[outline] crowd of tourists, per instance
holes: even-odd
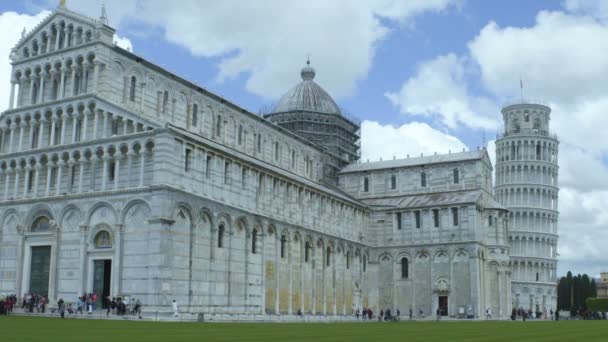
[[[13,308],[14,308],[17,302],[17,297],[14,295],[10,295],[5,297],[0,297],[0,315],[7,315],[13,312]]]
[[[552,309],[548,312],[535,312],[531,309],[527,310],[521,307],[517,309],[515,308],[512,309],[511,318],[513,321],[520,320],[524,321],[529,320],[559,320],[559,312],[557,311],[554,312]]]
[[[379,321],[395,321],[399,320],[401,312],[397,308],[394,315],[389,308],[385,310],[380,310],[380,314],[375,317]],[[374,311],[370,308],[365,308],[360,311],[358,307],[355,312],[356,319],[370,320],[374,320]]]
[[[26,312],[33,313],[35,309],[36,313],[45,313],[48,305],[48,299],[46,295],[38,294],[30,292],[24,295],[22,301],[22,309]]]

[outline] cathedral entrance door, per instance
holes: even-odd
[[[48,296],[49,284],[50,270],[51,246],[32,246],[31,251],[30,278],[29,285],[29,291],[38,295]]]
[[[110,297],[111,276],[111,267],[112,261],[109,259],[105,259],[103,260],[94,260],[93,279],[93,292],[97,294],[97,299],[96,306],[105,309],[107,304],[104,300],[104,298]]]
[[[440,311],[440,315],[443,316],[448,316],[448,296],[438,296],[438,307]]]

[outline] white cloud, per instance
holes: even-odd
[[[433,128],[426,123],[418,122],[413,122],[396,127],[392,125],[383,125],[377,122],[367,120],[362,122],[361,131],[361,139],[364,143],[362,146],[362,160],[377,161],[380,157],[384,160],[396,158],[405,158],[408,154],[413,157],[418,156],[422,153],[425,155],[431,155],[437,153],[460,152],[467,146],[457,138]]]
[[[460,58],[453,54],[447,54],[421,64],[417,69],[415,75],[406,81],[399,92],[389,92],[385,94],[394,105],[398,106],[403,114],[438,117],[442,123],[451,128],[461,125],[477,128],[497,129],[500,124],[499,117],[491,110],[497,106],[486,98],[472,96],[467,88],[467,66],[464,58]]]
[[[218,57],[218,81],[234,78],[242,74],[246,75],[246,88],[251,92],[265,97],[276,98],[286,91],[285,86],[299,81],[299,71],[309,53],[317,73],[317,79],[332,95],[339,97],[351,94],[359,80],[365,78],[371,66],[377,44],[388,34],[389,30],[382,20],[390,20],[400,23],[411,23],[413,17],[424,12],[445,10],[454,0],[411,0],[406,2],[394,0],[354,2],[347,0],[334,1],[314,0],[304,2],[292,1],[212,1],[182,0],[177,7],[174,2],[159,0],[142,1],[130,0],[108,0],[107,6],[111,23],[121,22],[123,18],[139,21],[149,26],[162,28],[167,40],[184,47],[197,57]],[[97,4],[82,0],[70,1],[69,6],[95,16],[100,12]],[[117,12],[112,12],[116,6],[122,9]]]
[[[497,94],[514,96],[519,94],[519,77],[524,79],[524,91],[527,96],[542,97],[552,102],[571,103],[575,101],[586,101],[605,96],[608,90],[604,75],[608,72],[608,40],[597,38],[608,36],[608,27],[592,17],[573,15],[568,13],[543,11],[537,14],[535,26],[529,27],[500,27],[495,23],[490,23],[483,28],[477,37],[469,43],[470,54],[480,67],[483,84],[491,91]]]
[[[133,47],[132,43],[130,39],[125,37],[121,37],[116,34],[115,34],[113,38],[114,44],[128,51],[133,52]]]
[[[468,44],[468,52],[463,55],[444,54],[420,64],[415,74],[404,83],[400,91],[387,93],[387,97],[407,115],[422,115],[440,119],[442,123],[451,128],[463,125],[473,129],[485,127],[478,119],[488,117],[500,118],[500,108],[496,102],[520,97],[520,77],[524,83],[524,98],[544,98],[552,108],[551,126],[560,139],[560,222],[559,227],[561,236],[558,248],[560,256],[559,272],[565,273],[569,269],[577,272],[599,273],[601,266],[605,267],[605,247],[608,243],[608,209],[605,205],[608,201],[608,168],[605,161],[608,156],[608,142],[603,128],[608,126],[608,83],[604,80],[608,70],[608,40],[599,38],[608,36],[608,2],[568,0],[565,4],[567,11],[540,11],[531,27],[501,27],[493,22],[488,23]],[[490,141],[489,148],[491,157],[494,163],[494,144]],[[481,102],[488,106],[477,106]]]
[[[36,15],[21,14],[14,12],[5,12],[0,14],[0,32],[3,32],[0,36],[0,54],[3,58],[0,64],[0,95],[0,111],[7,109],[8,105],[10,90],[10,78],[12,67],[10,63],[9,56],[12,48],[17,44],[21,37],[21,34],[24,28],[29,32],[32,29],[44,19],[51,12],[44,11]]]

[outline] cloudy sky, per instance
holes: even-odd
[[[552,107],[552,128],[560,137],[560,211],[559,274],[568,270],[595,275],[608,270],[608,140],[605,136],[608,127],[608,1],[594,0],[538,1],[426,0],[327,1],[233,0],[105,0],[111,26],[117,29],[117,42],[138,54],[255,112],[277,101],[281,94],[299,81],[299,71],[308,56],[317,72],[316,81],[332,94],[342,108],[362,120],[362,159],[390,158],[476,148],[486,142],[493,157],[493,140],[502,127],[500,108],[520,98],[520,79],[524,81],[524,98],[541,100]],[[0,108],[7,108],[10,70],[8,55],[24,28],[31,29],[57,6],[58,0],[0,1],[0,57]],[[67,0],[68,8],[96,17],[100,14],[101,0]]]

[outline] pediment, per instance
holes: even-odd
[[[102,31],[104,35],[110,35],[110,41],[114,34],[114,30],[98,20],[84,16],[63,8],[58,8],[29,32],[24,34],[13,50],[11,57],[13,60],[34,57],[49,51],[48,43],[55,51],[56,35],[57,31],[61,32],[60,41],[60,47],[69,47],[78,45],[99,39]]]

